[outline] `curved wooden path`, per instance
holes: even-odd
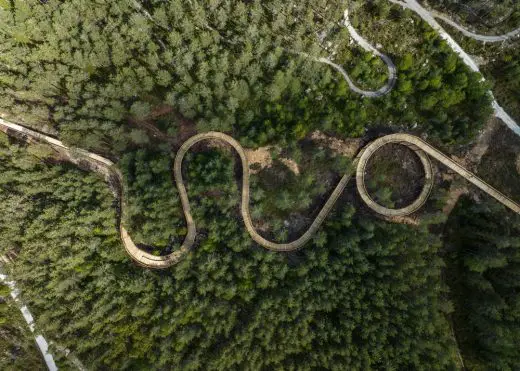
[[[357,188],[364,202],[375,212],[384,216],[402,216],[411,214],[424,205],[433,186],[433,170],[430,159],[434,159],[452,170],[515,212],[520,214],[520,205],[503,194],[435,148],[416,136],[405,134],[392,134],[377,139],[366,146],[354,160]],[[293,251],[305,245],[314,235],[333,208],[355,171],[351,169],[345,173],[308,229],[296,240],[286,243],[278,243],[267,240],[258,233],[254,227],[250,214],[249,164],[243,148],[235,139],[221,132],[208,132],[193,136],[184,143],[176,154],[173,170],[187,225],[187,233],[184,241],[179,249],[167,256],[156,256],[139,249],[132,240],[124,226],[119,222],[120,235],[124,246],[129,255],[140,265],[151,268],[167,268],[181,260],[195,242],[196,232],[196,224],[193,218],[187,193],[182,174],[182,166],[185,155],[194,145],[202,141],[213,140],[223,141],[234,148],[240,158],[243,170],[242,183],[241,213],[246,229],[254,241],[265,248],[274,251]],[[401,209],[388,209],[376,203],[370,196],[365,185],[365,177],[366,167],[372,155],[379,149],[390,142],[408,146],[416,153],[424,166],[425,184],[418,198],[410,205]],[[112,185],[116,185],[116,194],[120,203],[120,211],[123,215],[125,208],[125,199],[122,186],[123,178],[112,162],[96,154],[79,149],[69,148],[56,139],[15,124],[0,119],[0,130],[24,140],[29,143],[40,142],[48,144],[73,163],[78,164],[87,162],[90,169],[101,173]]]

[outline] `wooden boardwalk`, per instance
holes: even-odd
[[[187,234],[180,248],[167,256],[156,256],[139,249],[135,244],[120,221],[119,226],[121,239],[128,254],[138,263],[143,266],[157,269],[170,267],[182,259],[195,242],[196,233],[196,224],[191,213],[190,205],[182,174],[182,166],[185,155],[194,145],[202,141],[213,140],[223,141],[235,149],[240,158],[243,171],[242,182],[241,213],[246,229],[254,241],[265,248],[274,251],[294,251],[306,244],[315,234],[331,211],[355,172],[358,192],[366,205],[380,215],[393,217],[409,215],[423,206],[427,199],[433,186],[433,170],[430,159],[434,159],[458,174],[515,212],[520,214],[520,205],[506,196],[435,148],[416,136],[405,134],[393,134],[382,137],[368,144],[355,159],[355,169],[345,173],[308,229],[296,240],[286,243],[278,243],[270,241],[261,236],[254,228],[249,209],[250,205],[249,164],[243,148],[234,138],[219,132],[207,132],[190,137],[181,147],[176,155],[173,169],[176,183],[179,193],[187,226]],[[425,172],[425,183],[419,197],[409,206],[399,209],[388,209],[376,203],[370,196],[365,185],[365,177],[366,167],[371,156],[380,148],[390,142],[408,146],[419,156]],[[125,211],[125,201],[122,175],[112,162],[96,154],[82,150],[69,148],[56,139],[34,131],[20,125],[8,122],[0,119],[0,130],[31,143],[40,142],[48,144],[65,156],[68,160],[76,164],[88,162],[90,170],[99,172],[115,188],[114,192],[120,203],[121,216]]]

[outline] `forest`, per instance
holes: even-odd
[[[514,370],[520,368],[520,360],[518,350],[520,338],[520,217],[491,202],[476,203],[472,200],[466,198],[461,201],[450,218],[449,228],[447,232],[449,277],[450,287],[453,293],[454,310],[454,320],[468,369],[477,370]]]
[[[383,222],[358,212],[350,202],[342,202],[325,226],[321,239],[296,254],[276,254],[254,246],[241,224],[237,223],[239,196],[228,166],[197,155],[188,165],[188,172],[202,167],[214,186],[227,191],[218,197],[200,198],[203,187],[190,188],[190,195],[194,201],[194,218],[204,223],[205,234],[198,247],[177,265],[165,271],[155,272],[135,266],[123,252],[114,224],[113,196],[102,180],[67,165],[37,158],[20,145],[2,138],[0,176],[1,196],[0,235],[17,254],[16,263],[9,267],[46,336],[55,339],[93,369],[263,369],[267,368],[304,369],[428,368],[442,370],[455,367],[453,343],[443,311],[449,309],[439,277],[443,261],[436,255],[442,241],[429,234],[427,224],[419,228]],[[206,181],[199,172],[191,182],[202,185]]]
[[[147,130],[147,123],[167,111],[178,120],[163,120],[163,130],[181,140],[188,130],[186,123],[192,122],[197,131],[217,130],[234,133],[247,147],[300,139],[316,127],[345,137],[362,136],[364,127],[389,125],[405,128],[415,123],[428,134],[446,143],[468,141],[476,134],[490,111],[485,86],[477,75],[469,71],[457,57],[433,31],[419,21],[415,45],[421,50],[416,57],[409,54],[391,56],[399,66],[399,87],[391,95],[375,100],[365,99],[350,91],[344,80],[329,67],[298,55],[298,51],[321,57],[327,53],[322,44],[330,43],[339,45],[335,58],[341,63],[355,65],[353,74],[363,81],[363,71],[372,68],[363,53],[343,49],[349,37],[341,22],[347,2],[341,0],[288,3],[279,0],[243,2],[231,0],[216,2],[150,1],[141,5],[136,1],[100,2],[93,6],[83,0],[36,2],[14,1],[0,3],[0,21],[3,31],[0,35],[0,110],[41,130],[55,132],[67,143],[117,156],[130,148],[149,142],[153,137]],[[396,22],[407,13],[396,7],[397,17],[390,20]],[[316,32],[328,35],[321,44],[315,36]]]
[[[71,368],[70,362],[59,349],[67,348],[91,370],[218,370],[233,369],[256,370],[365,370],[370,369],[461,370],[459,351],[481,370],[493,367],[515,369],[514,349],[505,345],[518,340],[518,288],[507,285],[507,278],[517,277],[518,220],[510,216],[506,227],[498,223],[504,211],[490,203],[461,202],[446,227],[447,236],[480,228],[479,238],[449,247],[443,235],[445,217],[439,214],[445,200],[443,191],[433,198],[436,211],[428,210],[418,225],[390,223],[375,217],[347,190],[312,242],[296,253],[272,253],[255,245],[241,223],[238,160],[228,148],[214,144],[198,145],[187,155],[183,171],[198,233],[195,248],[177,265],[158,272],[137,267],[124,252],[117,228],[117,202],[103,178],[64,162],[45,146],[29,145],[0,133],[0,253],[16,256],[14,263],[4,267],[17,283],[39,329],[52,341],[51,349],[60,368]],[[315,130],[335,139],[358,138],[360,144],[386,133],[405,131],[418,135],[443,148],[458,150],[473,142],[492,112],[487,83],[466,67],[432,28],[409,12],[384,1],[309,0],[299,1],[102,1],[84,0],[27,2],[20,0],[0,0],[0,116],[55,136],[68,145],[89,149],[113,160],[123,174],[123,187],[129,202],[122,220],[138,246],[160,256],[180,246],[186,231],[179,198],[172,177],[172,161],[181,143],[193,134],[213,130],[227,132],[249,149],[268,148],[274,164],[251,176],[251,211],[255,225],[267,237],[284,242],[300,235],[352,160],[310,139]],[[303,56],[328,57],[344,67],[362,88],[377,89],[386,83],[387,71],[382,62],[353,43],[342,22],[344,9],[352,4],[352,24],[392,57],[398,69],[398,82],[392,93],[372,100],[353,93],[337,71]],[[480,312],[474,304],[495,287],[489,312]],[[489,330],[506,346],[498,351],[482,334]],[[6,369],[17,366],[26,356],[7,360]],[[378,39],[382,21],[392,31]],[[469,252],[484,245],[482,260]],[[504,74],[514,74],[514,65],[504,62]],[[491,238],[493,227],[502,232],[500,241]],[[286,166],[283,159],[292,159],[298,173]],[[458,278],[449,283],[444,276],[455,272]],[[491,222],[483,227],[473,213]]]
[[[42,357],[24,320],[16,305],[10,296],[10,289],[8,285],[0,282],[0,368],[4,370],[46,370],[42,363]]]

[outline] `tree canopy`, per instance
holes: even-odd
[[[165,271],[150,271],[135,266],[125,254],[115,228],[111,193],[101,179],[70,167],[37,160],[20,145],[2,141],[0,234],[9,244],[2,249],[13,249],[18,253],[17,262],[9,267],[21,287],[26,302],[36,314],[37,324],[49,339],[56,339],[92,368],[141,369],[263,369],[267,368],[300,369],[327,368],[331,369],[402,368],[443,370],[454,366],[453,345],[442,310],[442,286],[439,281],[442,262],[436,254],[440,241],[431,236],[426,225],[419,228],[376,221],[356,212],[352,205],[343,203],[324,227],[322,240],[297,253],[287,255],[268,252],[253,243],[240,223],[234,221],[238,216],[238,194],[230,172],[230,162],[196,154],[187,165],[195,219],[204,221],[200,244],[177,265]],[[208,197],[202,174],[207,174],[214,189],[226,189],[217,197]]]
[[[465,356],[471,369],[480,370],[514,370],[520,367],[518,348],[520,341],[520,249],[520,217],[512,213],[493,201],[488,201],[478,204],[466,198],[460,202],[450,219],[447,239],[451,252],[449,262],[453,278],[449,281],[454,295],[456,328],[460,329],[459,336]]]
[[[80,0],[35,2],[15,1],[3,3],[0,9],[0,88],[0,109],[2,113],[44,130],[57,130],[60,138],[71,144],[105,153],[112,151],[118,156],[134,145],[147,145],[150,134],[138,122],[150,117],[157,118],[166,106],[200,131],[218,130],[232,133],[249,146],[300,139],[313,129],[320,128],[345,136],[360,136],[366,126],[391,124],[406,128],[418,123],[422,130],[447,143],[471,140],[490,113],[489,98],[479,76],[470,72],[434,31],[420,21],[414,31],[419,54],[411,59],[409,54],[391,56],[400,68],[398,88],[388,96],[375,100],[366,99],[352,92],[340,74],[328,66],[297,53],[304,52],[312,56],[328,56],[346,67],[358,84],[371,83],[377,89],[386,82],[386,69],[380,59],[352,47],[346,28],[340,25],[347,3],[342,0],[287,3],[279,0],[245,2],[233,0],[216,2],[156,1],[141,3],[137,1],[93,2]],[[164,132],[181,132],[185,129],[178,120],[171,120],[164,124]],[[367,13],[382,17],[378,8],[368,8]],[[333,53],[326,45],[336,45]],[[391,22],[400,22],[400,18],[392,18]],[[322,42],[317,35],[326,35]]]

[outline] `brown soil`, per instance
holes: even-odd
[[[265,168],[271,167],[273,162],[270,152],[272,146],[267,146],[265,147],[261,147],[255,150],[249,149],[244,150],[250,166],[250,174],[256,174]],[[255,165],[252,169],[251,165]]]
[[[174,112],[174,111],[173,107],[165,104],[161,105],[160,105],[153,108],[149,116],[147,117],[150,119],[155,119],[167,114]]]
[[[347,157],[352,158],[358,153],[362,146],[362,139],[358,138],[341,140],[337,138],[329,136],[317,130],[317,131],[312,132],[310,138],[315,141],[324,145],[336,153]]]
[[[489,150],[482,158],[477,174],[506,195],[516,200],[520,200],[520,183],[519,168],[520,138],[512,134],[510,130],[501,122],[489,140]]]
[[[366,173],[366,182],[367,188],[372,198],[377,202],[386,207],[393,208],[402,208],[412,203],[419,195],[423,186],[424,170],[420,161],[416,154],[408,147],[396,144],[389,144],[377,151],[367,164]],[[389,189],[391,193],[389,198],[382,197],[381,192],[384,189]]]
[[[420,223],[420,219],[417,215],[413,215],[411,216],[395,216],[391,217],[383,216],[379,216],[383,219],[394,223],[406,224],[407,225],[418,226]]]
[[[184,143],[188,139],[193,136],[197,133],[195,123],[191,120],[187,119],[180,114],[176,114],[175,116],[177,120],[178,126],[178,132],[176,140],[177,145]]]
[[[269,168],[273,165],[273,160],[271,154],[271,150],[277,147],[269,146],[264,146],[266,147],[261,147],[254,150],[250,149],[244,149],[248,162],[250,166],[250,174],[256,174],[264,169]],[[284,165],[292,172],[296,175],[300,175],[300,169],[297,163],[293,160],[289,158],[279,158],[279,161]]]
[[[300,170],[298,164],[293,160],[289,158],[280,158],[280,161],[291,171],[296,175],[300,175]]]
[[[477,140],[475,145],[471,149],[459,162],[468,169],[476,171],[482,159],[487,152],[494,134],[498,126],[498,120],[493,116],[487,123],[483,131]],[[447,215],[451,214],[461,196],[469,193],[469,188],[465,186],[461,187],[456,181],[450,187],[447,197],[446,203],[443,209],[443,213]],[[442,177],[446,180],[454,180],[454,175],[445,175]]]
[[[473,147],[466,155],[462,161],[462,165],[470,169],[476,170],[481,161],[483,157],[487,152],[496,129],[497,129],[499,120],[494,117],[487,122],[486,126]]]

